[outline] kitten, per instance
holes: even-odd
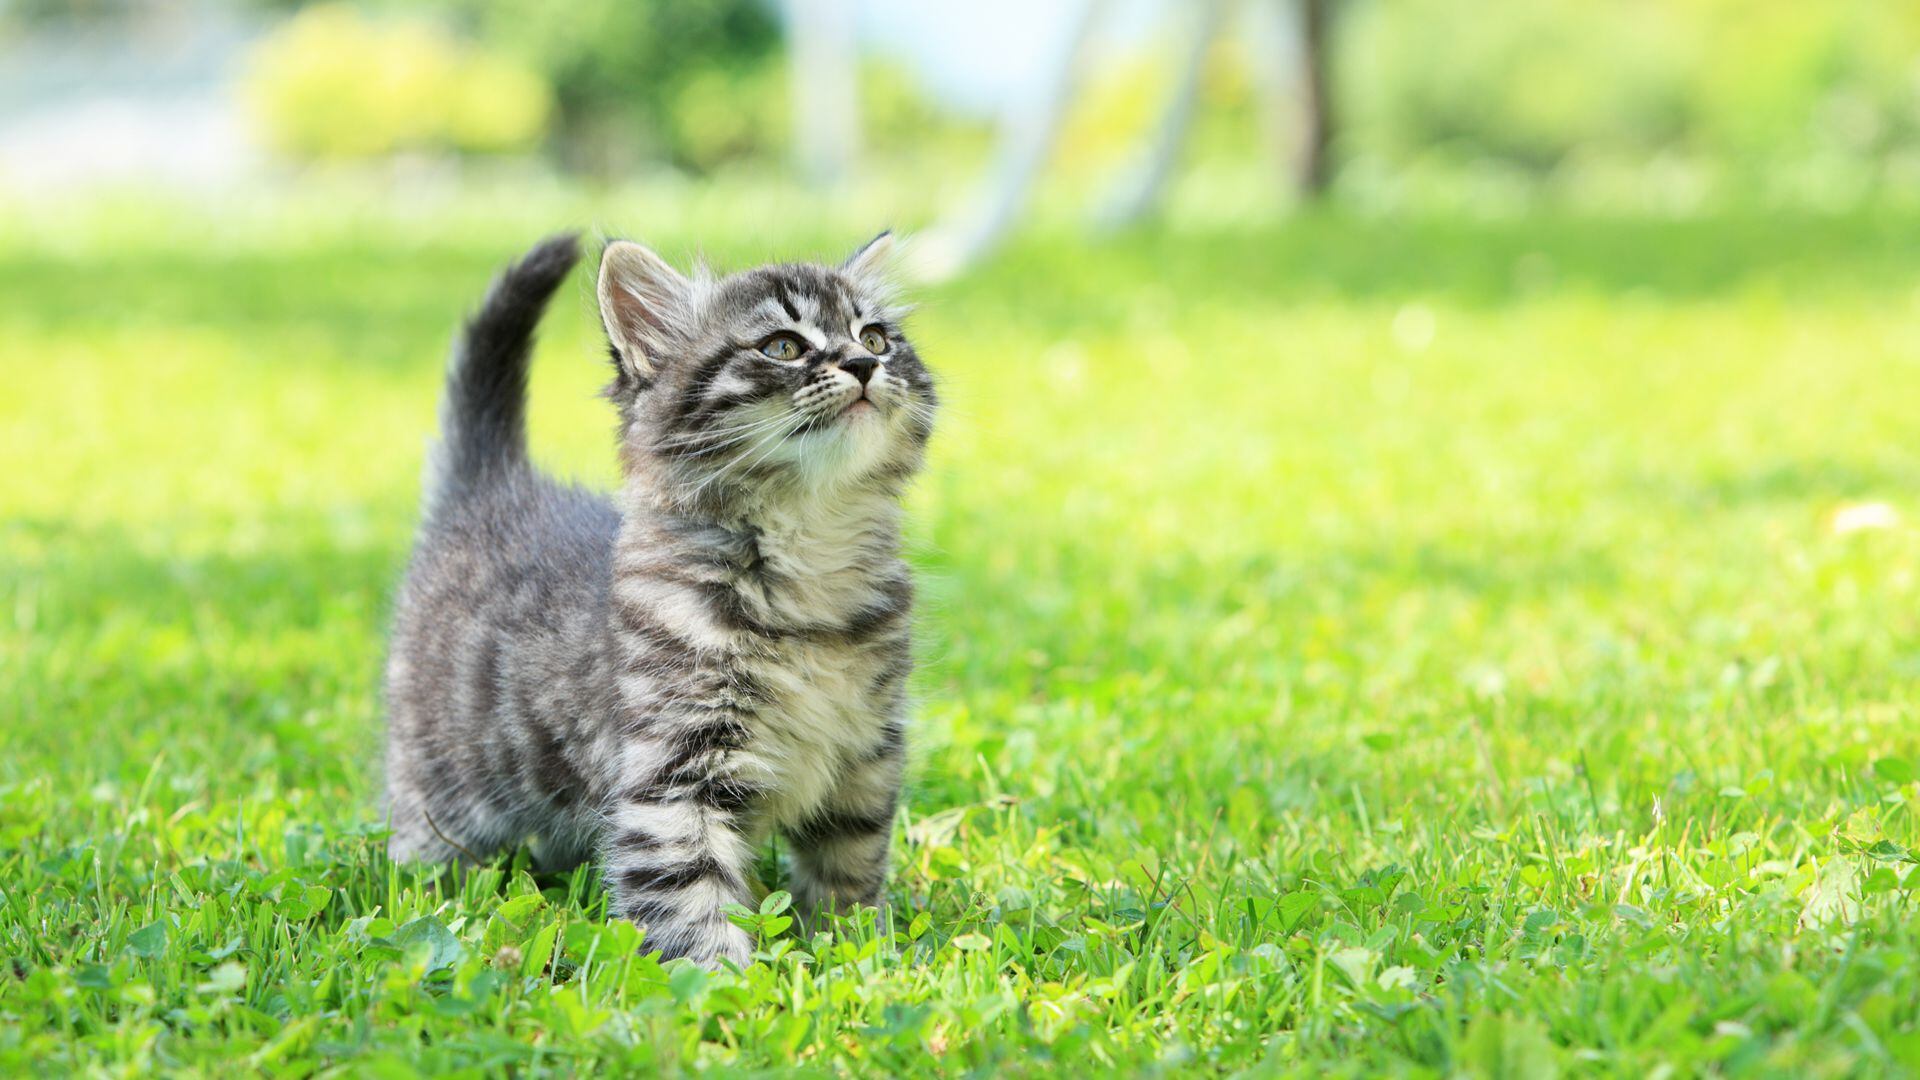
[[[884,233],[840,265],[771,265],[715,279],[702,268],[684,276],[642,245],[615,240],[601,254],[597,297],[612,356],[623,486],[613,499],[553,481],[528,464],[524,403],[531,335],[545,305],[579,256],[573,236],[550,238],[501,275],[457,342],[450,364],[419,539],[397,605],[386,675],[389,720],[386,796],[394,858],[437,861],[486,855],[530,839],[544,868],[602,859],[613,913],[645,927],[647,946],[704,963],[748,961],[752,942],[721,910],[748,900],[749,865],[771,829],[785,835],[800,914],[881,903],[903,762],[912,582],[900,555],[898,495],[920,466],[935,409],[934,384],[903,332],[885,272],[893,240]]]

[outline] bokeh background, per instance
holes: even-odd
[[[1832,210],[1911,193],[1920,179],[1914,63],[1920,20],[1910,5],[1859,0],[1804,5],[1778,0],[1556,0],[1488,6],[1459,0],[1316,0],[1312,3],[1137,0],[891,4],[870,0],[707,0],[570,4],[564,14],[517,0],[310,4],[271,0],[11,0],[0,9],[0,180],[15,199],[106,188],[224,197],[349,176],[406,191],[539,183],[594,187],[658,177],[807,181],[846,190],[918,224],[966,193],[1006,131],[1030,125],[1072,83],[1039,167],[1044,194],[1074,205],[1116,193],[1151,153],[1170,106],[1191,105],[1171,205],[1198,219],[1269,219],[1317,196],[1376,213],[1426,206],[1509,214],[1541,203],[1690,214],[1731,200]],[[1181,92],[1197,56],[1192,102]]]
[[[41,1073],[780,1070],[880,1075],[1181,1070],[1248,1073],[1898,1075],[1919,1072],[1920,624],[1920,5],[1892,0],[464,0],[343,3],[0,0],[0,958],[0,1071]],[[645,239],[673,259],[839,258],[886,225],[914,233],[915,342],[944,379],[944,418],[908,516],[921,591],[913,781],[897,834],[891,939],[857,926],[826,942],[766,931],[769,960],[743,975],[663,971],[608,922],[593,873],[533,876],[522,852],[456,886],[385,860],[377,814],[380,664],[390,595],[408,551],[447,338],[502,262],[559,228]],[[614,480],[604,352],[584,272],[553,305],[534,366],[532,444],[543,465],[596,485]]]

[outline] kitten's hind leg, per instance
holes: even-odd
[[[441,832],[431,820],[423,814],[406,820],[396,819],[392,824],[388,844],[389,857],[396,862],[438,864],[461,863],[474,866],[487,861],[479,853]]]
[[[529,844],[534,870],[540,873],[563,873],[574,869],[591,860],[594,852],[592,835],[558,828],[549,828],[536,835]]]
[[[388,853],[396,863],[457,863],[469,866],[485,863],[499,846],[498,842],[481,838],[486,831],[474,827],[476,814],[441,801],[436,805],[411,785],[396,784],[387,792],[386,805],[389,829]]]

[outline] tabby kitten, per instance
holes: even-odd
[[[900,551],[898,496],[921,463],[935,408],[934,384],[903,332],[885,273],[893,240],[885,233],[840,265],[771,265],[728,276],[683,275],[641,244],[615,240],[601,257],[597,297],[612,353],[623,486],[612,499],[549,479],[527,461],[524,403],[531,335],[544,306],[579,256],[573,236],[550,238],[501,275],[454,347],[441,410],[442,439],[430,460],[423,527],[399,598],[386,677],[389,718],[386,795],[393,857],[414,861],[485,856],[529,839],[542,866],[560,868],[600,855],[614,913],[645,926],[647,946],[704,963],[748,961],[752,943],[721,908],[748,899],[749,864],[772,829],[785,835],[801,914],[881,902],[902,769],[912,584]]]

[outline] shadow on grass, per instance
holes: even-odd
[[[1313,214],[1277,226],[1206,233],[1143,231],[1092,246],[1036,241],[1017,246],[976,277],[956,287],[954,303],[997,303],[1016,319],[1021,308],[1072,313],[1062,318],[1117,319],[1141,301],[1143,282],[1177,305],[1195,300],[1259,306],[1318,300],[1387,300],[1422,297],[1489,307],[1559,293],[1694,300],[1758,289],[1799,296],[1837,293],[1906,294],[1920,278],[1920,215],[1865,214],[1844,216],[1727,216],[1680,221],[1644,218],[1555,217],[1484,221],[1457,218],[1363,218]]]
[[[1494,306],[1561,292],[1682,299],[1762,289],[1798,296],[1825,293],[1906,294],[1920,278],[1920,215],[1881,212],[1846,215],[1721,216],[1688,220],[1556,216],[1490,221],[1461,218],[1362,218],[1336,213],[1307,215],[1277,224],[1209,231],[1141,230],[1103,241],[1056,235],[1027,239],[961,282],[928,292],[939,307],[1018,324],[1107,322],[1129,315],[1144,299],[1169,306],[1168,318],[1195,304],[1259,305],[1429,297]],[[457,248],[353,243],[283,252],[163,251],[96,252],[80,258],[0,248],[0,326],[53,330],[185,325],[259,341],[264,361],[286,337],[313,338],[349,362],[383,364],[436,358],[458,318],[476,302],[490,276],[532,238],[504,236],[496,246],[475,241]],[[590,309],[582,277],[577,297],[563,294],[558,306]]]
[[[375,754],[370,739],[389,591],[397,578],[402,554],[390,546],[338,544],[316,522],[288,522],[285,539],[273,548],[240,552],[167,550],[166,534],[38,519],[0,524],[0,610],[13,613],[12,625],[0,626],[9,692],[0,696],[0,728],[9,732],[14,766],[135,782],[164,757],[171,769],[197,773],[233,770],[249,781],[360,785]]]
[[[1639,474],[1627,480],[1630,490],[1690,509],[1722,509],[1783,502],[1821,503],[1883,497],[1898,497],[1920,489],[1920,467],[1827,460],[1774,460],[1741,467],[1718,467],[1688,472]]]
[[[381,614],[389,590],[397,584],[406,558],[406,547],[388,543],[345,543],[329,539],[325,521],[303,516],[280,521],[275,529],[284,539],[246,551],[178,551],[165,548],[166,529],[137,531],[121,525],[81,525],[50,518],[26,518],[0,523],[0,554],[16,565],[9,581],[0,581],[0,599],[24,589],[33,592],[40,618],[65,624],[96,623],[108,617],[133,618],[157,624],[177,624],[215,616],[225,630],[248,636],[288,629],[310,629],[340,617],[344,610]]]

